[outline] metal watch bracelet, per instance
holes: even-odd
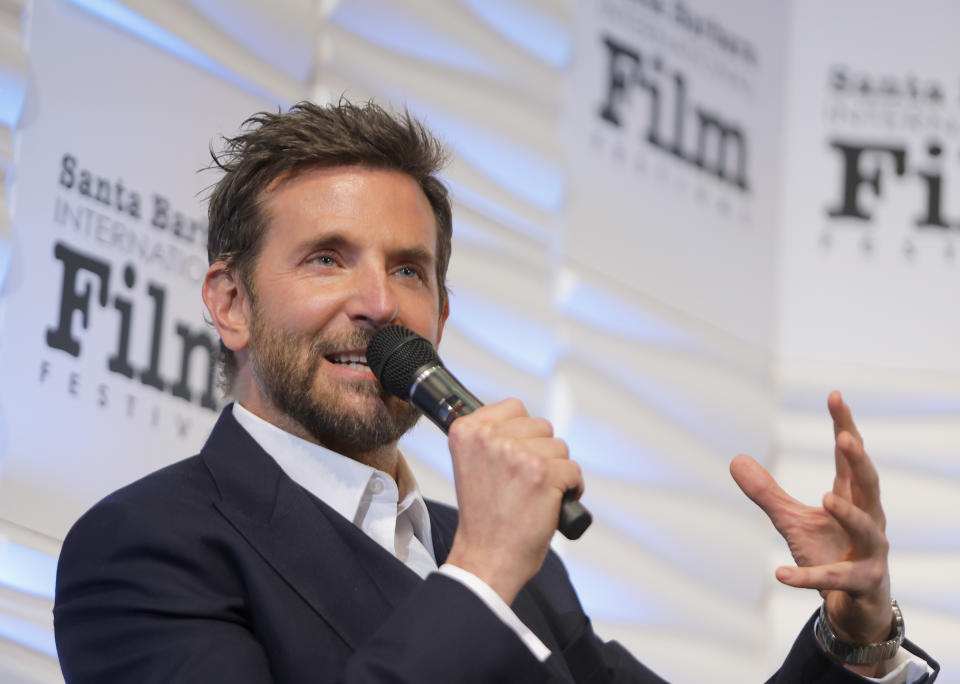
[[[840,640],[831,625],[827,617],[825,601],[821,606],[815,629],[816,636],[821,645],[828,653],[844,663],[863,665],[874,664],[893,657],[897,653],[904,638],[904,623],[901,611],[896,601],[891,602],[893,614],[890,636],[885,641],[866,644],[849,644]]]

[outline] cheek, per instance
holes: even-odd
[[[404,312],[401,308],[401,323],[412,330],[436,343],[438,340],[440,328],[439,314],[436,309],[436,305],[431,307],[424,307],[420,310]]]
[[[337,312],[341,309],[339,299],[327,291],[318,292],[316,287],[288,287],[274,299],[272,312],[274,321],[283,325],[291,330],[308,331],[314,331],[326,325],[336,316]]]

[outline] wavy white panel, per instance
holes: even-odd
[[[451,264],[451,314],[448,323],[479,345],[522,370],[546,380],[555,364],[559,349],[553,330],[549,268],[542,250],[532,251],[523,256],[502,251],[459,245]]]
[[[665,562],[659,551],[635,543],[631,539],[600,519],[565,554],[574,583],[578,587],[589,613],[596,618],[648,627],[659,626],[664,633],[683,634],[730,647],[757,647],[763,643],[764,625],[755,617],[756,605],[743,601],[741,596],[722,591],[680,572],[669,562]]]
[[[558,113],[559,103],[548,98],[530,99],[528,90],[499,80],[471,78],[448,62],[427,63],[404,54],[399,54],[336,25],[325,28],[320,71],[323,83],[339,78],[344,80],[343,87],[355,88],[359,85],[383,90],[392,94],[392,99],[428,99],[450,110],[479,114],[485,124],[499,126],[516,133],[529,146],[544,153],[558,152],[557,125],[550,119]],[[547,82],[558,87],[560,83],[556,75],[550,75]]]
[[[557,2],[553,7],[542,2],[534,3],[517,0],[459,0],[480,19],[513,43],[541,61],[558,69],[568,66],[573,56],[573,43],[568,26],[572,18],[572,10],[568,3]]]
[[[892,549],[890,561],[895,594],[902,603],[930,612],[940,612],[944,618],[960,623],[960,592],[957,587],[957,579],[960,575],[960,544],[956,544],[951,548],[941,550],[933,549],[912,550],[900,547]],[[936,572],[931,572],[931,568],[936,568]]]
[[[378,45],[400,56],[406,56],[424,63],[455,69],[474,80],[494,80],[525,92],[525,99],[544,102],[554,101],[558,83],[555,69],[535,58],[487,23],[477,21],[473,12],[458,3],[438,3],[427,0],[406,0],[390,2],[383,0],[353,0],[339,4],[328,17],[331,23],[361,37],[372,45]]]
[[[62,682],[56,658],[52,626],[52,611],[56,561],[59,551],[58,541],[6,521],[0,521],[0,682]]]
[[[711,359],[705,354],[692,354],[675,348],[626,341],[621,338],[605,336],[579,326],[569,325],[565,328],[570,357],[608,379],[630,394],[635,402],[652,405],[666,419],[731,457],[739,453],[749,453],[762,462],[771,456],[769,426],[772,415],[772,393],[769,387]]]
[[[0,286],[3,282],[9,256],[8,242],[11,231],[10,209],[7,194],[13,161],[13,131],[20,117],[26,94],[28,65],[21,32],[24,1],[13,0],[0,6]]]
[[[667,490],[654,486],[588,474],[585,500],[594,513],[631,543],[648,551],[684,579],[733,597],[745,607],[753,611],[762,600],[769,571],[764,566],[764,550],[757,542],[773,540],[775,534],[764,516],[748,502],[733,506],[693,494]],[[737,490],[734,481],[729,476],[715,484],[719,489]],[[570,545],[570,556],[578,556],[577,545]],[[636,568],[641,577],[644,568]]]
[[[223,32],[247,50],[260,61],[269,65],[294,81],[303,84],[313,75],[316,51],[316,39],[323,15],[314,0],[191,0],[185,1],[218,27]]]
[[[60,684],[64,681],[57,661],[14,643],[0,640],[0,680],[7,684]]]
[[[923,372],[902,368],[872,366],[835,360],[830,362],[817,362],[788,358],[780,360],[777,370],[780,386],[781,406],[787,411],[800,410],[819,412],[825,405],[827,393],[834,389],[840,389],[853,405],[857,415],[921,416],[932,417],[937,416],[956,417],[960,411],[960,375],[948,372]]]
[[[663,404],[671,399],[653,390],[648,398],[639,398],[633,389],[624,388],[618,381],[598,374],[591,368],[566,358],[561,364],[558,375],[568,388],[571,407],[559,426],[561,433],[578,446],[598,442],[604,446],[596,455],[580,457],[584,466],[599,473],[731,501],[738,500],[734,493],[717,487],[717,482],[726,482],[728,464],[733,455],[720,448],[710,439],[708,430],[699,430],[684,418],[682,422],[668,413],[673,407]]]
[[[553,239],[549,231],[534,223],[521,221],[516,215],[506,212],[500,204],[477,193],[466,193],[464,186],[450,182],[449,175],[446,180],[450,188],[453,202],[453,232],[456,249],[452,258],[457,259],[459,252],[465,249],[480,248],[512,254],[522,254],[532,252],[543,252],[549,249]]]
[[[245,89],[253,95],[270,100],[293,102],[304,97],[304,89],[297,81],[250,53],[247,47],[239,44],[213,21],[183,0],[153,2],[146,0],[65,0],[77,7],[177,56],[227,82]]]

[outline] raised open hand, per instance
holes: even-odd
[[[822,507],[807,506],[787,494],[762,466],[748,456],[738,455],[730,465],[731,474],[744,493],[764,511],[787,542],[798,567],[781,567],[776,570],[778,580],[790,586],[817,589],[825,599],[830,622],[842,640],[849,643],[869,643],[887,639],[891,626],[890,581],[887,560],[888,544],[885,534],[885,518],[881,505],[877,472],[864,450],[863,441],[839,392],[833,392],[827,401],[834,426],[836,472],[832,490],[823,497]]]

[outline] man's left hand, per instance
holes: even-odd
[[[798,567],[779,567],[775,573],[779,581],[790,586],[817,589],[825,600],[829,621],[842,642],[863,644],[886,640],[891,630],[892,617],[889,569],[887,561],[888,543],[885,533],[885,518],[881,505],[877,472],[864,450],[863,441],[839,392],[833,392],[827,401],[834,425],[836,473],[832,490],[824,496],[822,508],[806,506],[787,494],[761,465],[746,455],[737,456],[730,465],[731,474],[744,493],[764,510],[787,543]],[[866,671],[851,667],[862,674],[876,674],[868,665]]]

